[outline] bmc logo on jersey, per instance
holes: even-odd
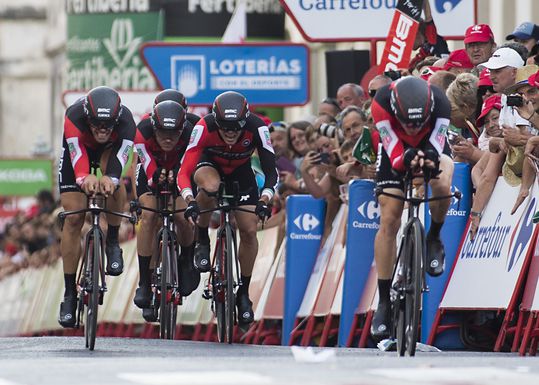
[[[300,229],[304,231],[311,231],[317,227],[320,223],[320,222],[316,217],[311,214],[305,213],[307,214],[302,214],[300,215],[294,220],[294,224]]]

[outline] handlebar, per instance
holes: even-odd
[[[136,200],[132,200],[134,201],[130,201],[130,212],[136,212],[138,216],[139,215],[140,215],[142,210],[144,210],[152,212],[163,215],[174,215],[174,214],[183,212],[187,209],[186,208],[178,209],[174,210],[164,209],[161,210],[149,207],[143,206]]]

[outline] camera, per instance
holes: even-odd
[[[454,131],[448,130],[447,133],[448,142],[452,145],[455,145],[459,143],[460,139],[460,135]]]
[[[388,77],[394,81],[400,79],[402,75],[401,72],[393,70],[388,70],[390,71],[384,71],[384,73],[383,74]]]
[[[523,103],[523,98],[521,95],[517,94],[512,94],[514,95],[508,95],[507,98],[507,106],[512,107],[519,107],[523,106],[524,102]]]
[[[320,152],[320,163],[327,164],[331,163],[330,162],[330,155],[331,154],[322,152],[321,154]]]
[[[324,136],[331,138],[337,138],[340,144],[344,139],[342,132],[339,127],[326,123],[322,123],[319,128],[319,133]]]

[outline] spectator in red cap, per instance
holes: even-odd
[[[479,78],[477,94],[477,101],[478,99],[477,105],[476,116],[478,116],[482,113],[481,107],[485,100],[496,93],[493,88],[493,84],[490,78],[490,71],[487,67],[481,71]]]
[[[446,64],[443,69],[447,71],[451,72],[457,75],[464,72],[471,72],[475,65],[471,62],[465,49],[460,49],[452,52],[449,56]]]
[[[477,67],[478,65],[487,61],[496,49],[496,45],[493,33],[489,26],[485,24],[472,25],[466,30],[464,42],[466,51],[472,64]]]

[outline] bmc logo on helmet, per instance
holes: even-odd
[[[237,109],[225,109],[224,113],[224,117],[227,118],[237,118],[238,116],[238,114]]]

